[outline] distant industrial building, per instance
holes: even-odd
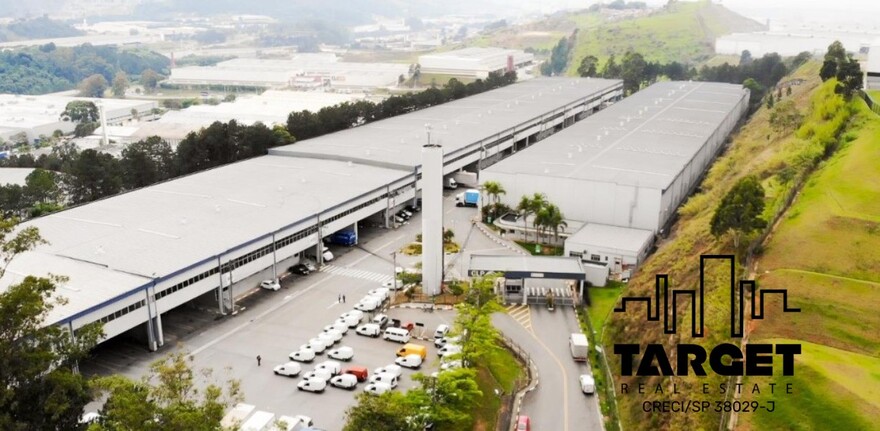
[[[514,208],[521,196],[542,193],[560,208],[566,218],[585,223],[579,232],[568,238],[565,248],[568,255],[581,255],[585,261],[602,263],[622,271],[643,259],[655,233],[661,233],[670,222],[678,207],[694,188],[746,111],[749,93],[740,85],[694,82],[665,82],[655,84],[551,137],[484,170],[481,179],[501,182],[507,192],[501,200]]]
[[[205,87],[244,87],[281,89],[286,88],[293,88],[309,90],[361,91],[393,86],[397,85],[399,75],[408,73],[409,65],[396,63],[369,63],[341,62],[335,54],[323,53],[294,54],[291,59],[235,59],[221,62],[213,66],[197,66],[173,68],[170,77],[163,82],[167,84],[194,88]]]
[[[156,121],[141,123],[137,129],[128,135],[128,139],[122,142],[133,142],[153,136],[158,136],[173,144],[177,144],[190,133],[197,131],[217,121],[226,122],[235,119],[239,124],[251,125],[260,122],[270,127],[276,124],[286,124],[288,116],[293,111],[309,110],[315,112],[325,107],[366,98],[365,94],[345,94],[333,93],[269,90],[257,96],[240,96],[233,102],[226,102],[216,105],[200,104],[177,111],[169,111]]]
[[[50,136],[58,129],[65,134],[73,133],[76,124],[72,122],[63,120],[61,115],[69,102],[76,100],[88,100],[103,103],[108,125],[119,125],[136,117],[141,118],[152,118],[154,110],[159,105],[154,101],[123,99],[93,99],[55,95],[39,95],[35,96],[0,94],[0,138],[9,142],[13,137],[22,133],[26,134],[28,142],[35,142],[41,135]]]
[[[457,50],[423,55],[418,58],[422,74],[430,74],[449,75],[478,78],[486,78],[490,73],[522,69],[534,65],[534,55],[520,50],[489,47],[487,48],[474,47]]]
[[[776,53],[782,56],[794,56],[804,51],[817,55],[823,55],[834,41],[840,41],[848,51],[857,52],[880,35],[876,29],[852,29],[833,31],[817,28],[799,28],[783,31],[766,31],[746,33],[735,33],[718,37],[715,42],[715,50],[716,54],[734,55],[738,56],[746,49],[755,58],[771,53]]]
[[[0,186],[14,185],[25,186],[27,176],[31,174],[34,170],[34,168],[0,168]]]
[[[867,65],[865,67],[866,75],[865,84],[865,88],[871,90],[880,90],[880,40],[878,40],[869,48]]]
[[[36,226],[48,243],[15,257],[0,282],[1,290],[27,276],[54,274],[70,277],[55,292],[68,300],[52,309],[45,322],[68,328],[73,336],[83,325],[101,321],[107,339],[124,333],[143,338],[153,351],[164,344],[162,320],[165,313],[197,298],[226,314],[236,310],[236,298],[258,285],[262,279],[275,278],[305,255],[314,254],[320,265],[322,240],[342,229],[359,230],[358,222],[365,219],[384,221],[387,228],[396,211],[416,200],[420,186],[421,148],[427,141],[425,123],[432,123],[431,141],[444,146],[443,172],[447,174],[465,167],[479,172],[484,161],[495,160],[515,148],[525,148],[551,131],[574,123],[620,97],[623,87],[620,80],[552,78],[531,80],[452,102],[271,150],[269,155],[234,163],[86,204],[25,222],[22,227]]]

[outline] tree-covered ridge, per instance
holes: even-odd
[[[150,69],[166,73],[170,63],[169,59],[153,51],[139,50],[123,50],[110,46],[95,46],[88,44],[75,47],[57,47],[51,43],[45,45],[17,50],[0,52],[0,93],[27,94],[41,94],[72,89],[84,79],[95,74],[103,76],[108,82],[112,82],[117,72],[122,71],[129,75],[140,75],[143,71]]]
[[[36,39],[79,36],[85,33],[63,22],[50,19],[45,16],[35,18],[15,20],[5,25],[0,26],[0,41]]]

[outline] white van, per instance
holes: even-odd
[[[367,312],[374,311],[378,309],[381,303],[378,298],[369,296],[362,298],[360,302],[355,305],[355,309],[358,310]]]
[[[368,295],[380,299],[380,301],[384,301],[388,298],[390,293],[390,289],[382,287],[382,288],[371,289],[368,293]]]
[[[324,369],[315,369],[310,371],[303,375],[303,379],[307,380],[318,379],[324,380],[325,382],[330,380],[333,376],[333,374],[330,370]]]
[[[410,342],[410,334],[407,330],[400,328],[386,328],[383,334],[383,339],[398,342],[404,344]]]
[[[327,381],[320,379],[311,379],[309,380],[303,380],[299,382],[297,386],[298,390],[311,392],[320,393],[324,391],[327,385]]]
[[[340,315],[340,318],[344,318],[346,319],[350,318],[355,319],[359,322],[363,320],[364,316],[365,315],[363,311],[357,310],[351,310]]]
[[[292,431],[295,429],[302,429],[302,427],[308,427],[313,425],[313,421],[310,417],[302,415],[297,415],[296,417],[284,416],[280,416],[269,429],[271,431]],[[280,422],[284,424],[284,428],[279,426]]]
[[[461,353],[462,349],[460,345],[454,344],[447,344],[438,350],[438,356],[444,357],[456,354]]]
[[[369,383],[381,383],[388,384],[391,388],[395,388],[398,384],[398,377],[393,374],[389,373],[382,373],[378,374],[375,374],[369,378]]]
[[[242,431],[263,431],[269,427],[274,421],[275,417],[274,413],[263,411],[257,411],[245,422],[238,428]]]
[[[440,324],[436,329],[434,334],[434,338],[437,339],[445,337],[448,333],[450,329],[448,324]]]
[[[369,323],[359,326],[356,330],[356,334],[372,337],[377,337],[381,334],[381,329],[379,325],[373,323]]]

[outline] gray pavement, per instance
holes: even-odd
[[[577,379],[579,375],[590,372],[589,366],[572,360],[568,344],[569,333],[580,332],[573,310],[562,306],[551,312],[539,306],[511,308],[511,313],[496,313],[493,317],[493,323],[501,331],[529,353],[538,370],[539,383],[536,389],[525,396],[520,413],[530,417],[533,429],[566,431],[603,430],[602,418],[597,397],[584,395],[580,390]]]

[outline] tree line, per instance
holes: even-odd
[[[53,187],[34,187],[11,185],[0,187],[0,210],[4,215],[25,218],[42,215],[59,209],[68,204],[81,204],[207,169],[266,154],[269,148],[294,143],[298,139],[314,137],[443,103],[503,86],[517,81],[515,72],[492,74],[485,80],[479,80],[466,85],[454,79],[442,88],[433,88],[420,92],[391,97],[380,103],[364,102],[344,103],[324,108],[317,112],[303,111],[290,113],[287,128],[280,124],[270,128],[263,124],[243,125],[234,120],[214,123],[196,132],[189,133],[176,147],[156,136],[127,145],[119,158],[91,149],[80,151],[72,142],[54,146],[52,152],[35,157],[30,154],[17,154],[0,161],[0,167],[36,168],[56,173],[50,176],[38,175],[45,182],[53,182]],[[98,111],[93,102],[75,101],[68,104],[61,117],[77,123],[76,135],[87,135],[97,127]]]
[[[674,61],[667,63],[647,61],[641,53],[629,51],[624,54],[619,63],[615,56],[611,55],[600,68],[598,58],[590,55],[583,58],[578,68],[578,75],[585,77],[598,77],[623,80],[625,94],[631,94],[646,86],[655,82],[664,77],[671,80],[693,80],[742,84],[750,89],[750,107],[753,112],[765,97],[784,76],[810,59],[812,55],[808,52],[786,59],[775,53],[766,54],[760,58],[753,59],[747,50],[742,53],[740,61],[736,66],[726,63],[715,66],[705,65],[698,69],[692,66]]]
[[[58,47],[53,43],[39,46],[0,52],[0,93],[25,94],[42,94],[72,89],[90,76],[99,75],[107,82],[112,82],[118,71],[131,75],[139,75],[147,69],[166,73],[171,60],[158,53],[141,49],[137,50],[123,50],[113,46],[95,46],[88,44],[72,47]]]
[[[479,79],[466,85],[454,78],[449,80],[442,88],[429,88],[420,92],[392,96],[381,102],[375,103],[367,101],[347,102],[323,108],[316,112],[307,110],[290,113],[286,126],[290,134],[301,140],[307,139],[333,132],[426,108],[498,88],[516,82],[516,72],[505,73],[490,73],[485,80]]]

